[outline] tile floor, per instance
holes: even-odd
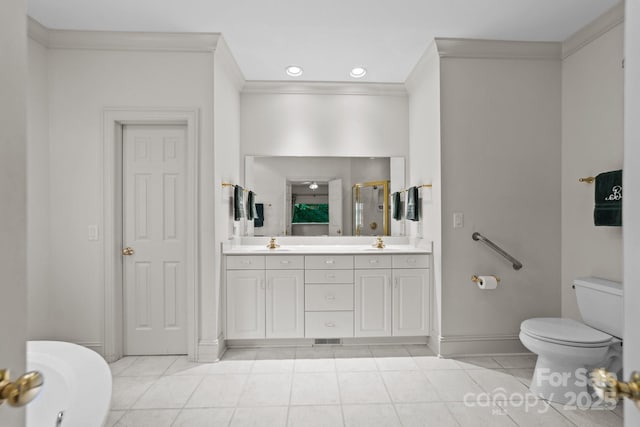
[[[364,346],[249,349],[229,349],[220,363],[204,364],[188,362],[185,357],[170,356],[126,357],[112,364],[113,384],[112,408],[106,426],[156,427],[171,426],[328,426],[474,426],[599,426],[623,426],[622,410],[577,409],[538,400],[528,393],[527,387],[535,364],[535,356],[507,356],[442,359],[436,357],[426,346]]]

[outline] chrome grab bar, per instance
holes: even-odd
[[[483,236],[477,232],[472,233],[472,239],[475,241],[480,241],[484,243],[498,253],[511,262],[514,270],[518,270],[523,267],[522,263],[521,263],[509,254],[495,244],[490,240]]]

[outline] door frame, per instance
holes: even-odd
[[[102,256],[104,285],[104,357],[109,363],[123,357],[124,347],[123,259],[121,255],[123,226],[122,214],[123,210],[122,197],[122,147],[123,143],[122,134],[123,127],[127,125],[186,125],[187,162],[186,169],[186,255],[187,341],[188,360],[197,360],[197,346],[199,310],[197,285],[199,266],[198,235],[197,231],[199,226],[198,205],[199,188],[198,184],[199,168],[198,156],[199,150],[198,124],[199,110],[195,108],[126,108],[108,107],[103,110],[102,184],[103,197],[102,218],[104,243]]]

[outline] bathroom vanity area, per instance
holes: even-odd
[[[267,248],[268,238],[245,237],[223,245],[225,275],[225,340],[288,339],[314,339],[428,336],[430,331],[431,303],[431,244],[410,242],[406,237],[385,237],[384,248],[375,248],[376,238],[337,238],[327,237],[311,238],[281,237],[277,239],[278,248]]]

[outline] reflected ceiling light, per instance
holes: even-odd
[[[318,184],[316,182],[312,182],[309,186],[310,189],[313,190],[314,190],[318,189]]]
[[[350,72],[350,76],[354,78],[360,78],[364,77],[367,73],[367,71],[365,68],[361,67],[354,67]]]
[[[292,77],[298,77],[302,75],[303,71],[302,67],[294,65],[289,65],[291,66],[286,67],[286,74]]]

